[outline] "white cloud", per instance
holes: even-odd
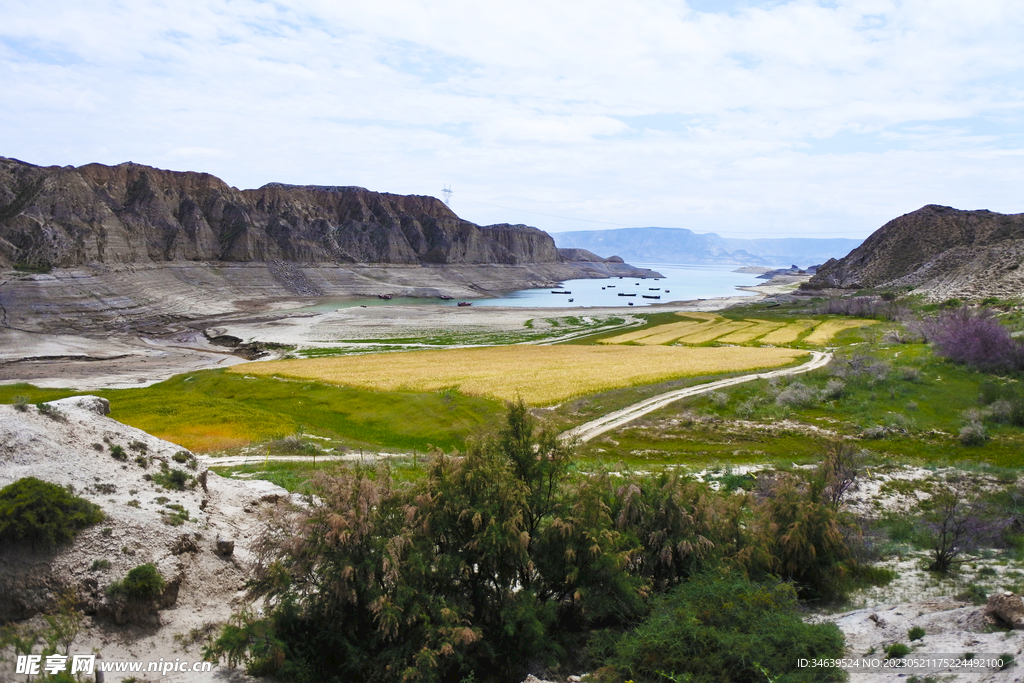
[[[825,231],[862,236],[894,216],[928,202],[1018,212],[1024,95],[1024,13],[1016,0],[860,0],[771,2],[727,12],[696,11],[675,0],[588,0],[428,3],[417,0],[269,2],[226,0],[125,4],[111,0],[31,2],[8,0],[0,30],[0,153],[41,164],[133,161],[213,172],[235,186],[258,186],[270,181],[364,185],[383,191],[436,194],[445,182],[455,187],[454,208],[477,222],[531,222],[549,230],[588,227],[584,223],[513,213],[490,205],[611,223],[778,232]]]

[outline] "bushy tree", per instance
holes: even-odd
[[[593,629],[625,630],[646,615],[651,596],[667,592],[700,574],[726,566],[768,574],[781,569],[818,589],[841,552],[841,539],[834,539],[835,511],[823,504],[823,514],[799,503],[796,493],[781,492],[773,507],[751,506],[749,494],[719,495],[703,484],[674,474],[621,477],[597,471],[575,476],[571,471],[573,447],[537,425],[522,402],[510,405],[505,426],[496,436],[475,441],[461,454],[434,453],[422,479],[410,484],[395,485],[385,464],[378,471],[358,467],[313,481],[313,494],[304,507],[281,505],[268,520],[269,530],[257,547],[258,561],[252,595],[265,600],[265,617],[242,613],[212,645],[208,654],[246,664],[251,673],[277,673],[293,681],[459,681],[465,679],[509,683],[522,680],[528,670],[563,663]],[[759,518],[767,509],[784,546],[777,548]],[[822,561],[806,562],[820,552]]]
[[[63,487],[28,476],[12,483],[0,490],[0,538],[6,542],[28,540],[34,545],[38,543],[53,545],[70,540],[82,529],[95,524],[102,520],[104,516],[99,506],[75,495]]]
[[[804,599],[832,601],[843,597],[850,573],[855,564],[844,536],[844,524],[841,514],[830,502],[827,479],[818,477],[807,480],[791,475],[781,477],[771,488],[767,497],[760,503],[759,518],[769,573],[794,583],[799,595]]]

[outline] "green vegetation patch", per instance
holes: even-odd
[[[135,567],[129,571],[123,580],[112,582],[107,589],[107,595],[112,598],[123,597],[133,600],[153,600],[161,595],[166,585],[165,579],[153,563],[147,563]]]
[[[467,437],[498,424],[504,407],[498,401],[469,397],[451,391],[442,393],[380,392],[333,386],[310,381],[300,382],[228,374],[217,370],[181,375],[144,389],[114,390],[97,392],[111,401],[111,417],[195,451],[209,452],[278,439],[307,427],[311,432],[347,441],[354,446],[370,444],[393,448],[428,450],[432,445],[449,450],[464,447]]]
[[[662,683],[666,680],[696,683],[716,683],[720,681],[842,681],[846,674],[837,667],[798,669],[798,659],[841,658],[844,648],[843,634],[834,623],[806,625],[797,609],[797,597],[791,585],[773,582],[757,584],[736,576],[704,576],[685,583],[656,602],[650,616],[633,631],[625,635],[617,644],[612,658],[614,674],[606,669],[602,673],[604,682],[632,680],[638,683]]]
[[[70,540],[82,529],[102,521],[104,516],[99,506],[75,495],[71,491],[60,486],[28,476],[12,483],[0,490],[0,540],[7,542],[27,540],[34,544],[39,543],[53,545]]]

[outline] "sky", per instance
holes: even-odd
[[[929,203],[1010,213],[1024,213],[1024,4],[1019,0],[688,0],[447,0],[302,1],[216,0],[0,0],[0,154],[43,166],[133,162],[175,170],[207,171],[244,190],[272,182],[366,187],[381,192],[440,196],[450,186],[452,210],[477,224],[524,223],[552,232],[638,226],[680,227],[734,237],[865,237],[887,221]]]

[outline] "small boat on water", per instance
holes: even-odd
[[[557,290],[551,290],[552,295],[553,294],[571,294],[572,292],[567,290],[563,291]]]
[[[667,293],[670,293],[670,290],[666,290],[668,289],[664,290],[666,294]]]
[[[462,302],[458,302],[457,306],[462,307],[467,306],[471,306],[473,302],[469,302],[463,301]]]
[[[618,293],[618,296],[627,297],[633,297],[637,295],[634,293]]]
[[[630,306],[633,306],[634,305],[633,302],[628,302],[629,307]]]
[[[642,295],[642,298],[651,299],[660,299],[660,295]]]
[[[606,287],[610,288],[614,288],[617,286],[613,285],[610,285]]]
[[[453,298],[452,296],[444,295],[439,295],[438,298],[442,300],[452,300]]]
[[[573,298],[569,298],[568,301],[569,302],[573,302],[574,300]]]
[[[648,288],[650,292],[651,291],[657,291],[661,289],[659,288]]]
[[[377,294],[378,298],[385,300],[390,300],[393,298],[392,295],[388,294]]]

